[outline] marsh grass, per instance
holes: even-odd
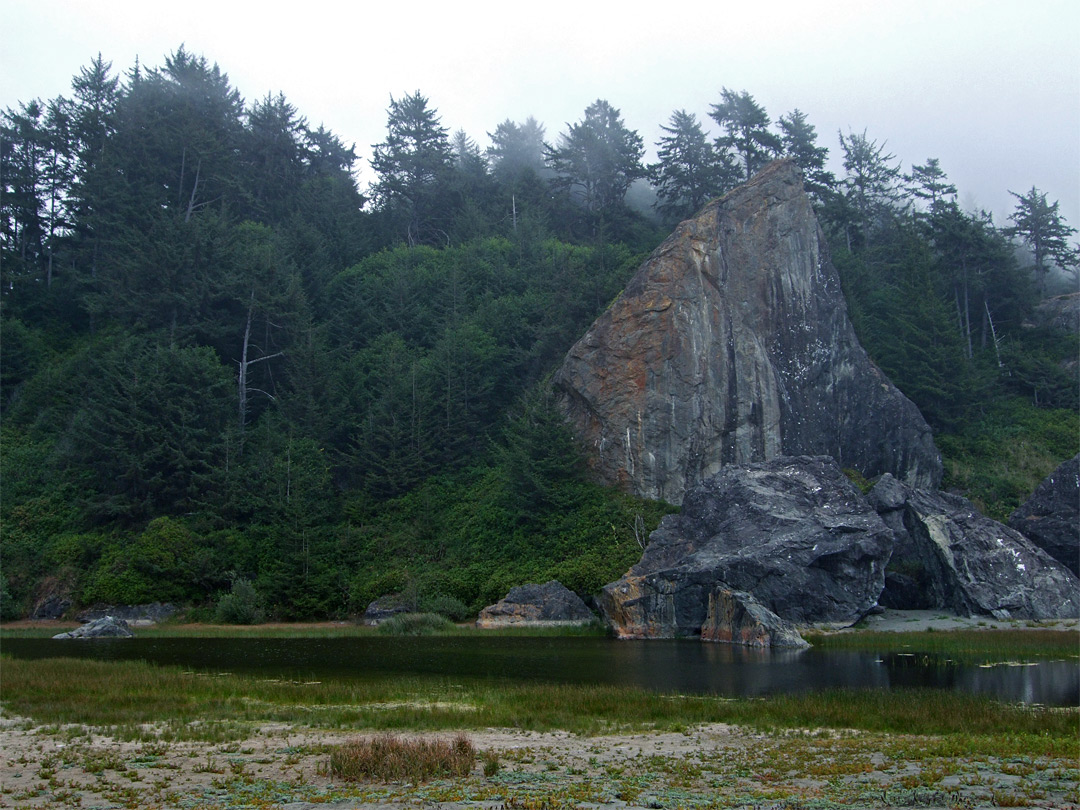
[[[957,660],[977,660],[1073,659],[1080,658],[1080,633],[1074,630],[1024,628],[1020,629],[983,629],[929,630],[918,632],[895,632],[862,630],[849,633],[804,633],[804,637],[817,648],[926,653],[951,656]]]
[[[459,734],[452,740],[428,739],[421,738],[407,739],[384,733],[368,739],[356,739],[337,747],[330,753],[329,768],[333,777],[349,781],[375,780],[392,781],[408,780],[421,783],[436,777],[464,777],[472,771],[477,753],[471,741],[463,734]]]
[[[377,629],[379,634],[397,636],[421,636],[443,634],[455,631],[456,627],[451,621],[442,615],[431,613],[405,613],[395,615],[378,625]]]
[[[132,628],[136,636],[148,638],[342,638],[369,637],[378,633],[380,628],[351,622],[297,624],[225,625],[164,623],[152,626]],[[440,624],[436,635],[500,637],[602,637],[610,634],[598,621],[582,625],[547,626],[543,627],[513,626],[479,629],[471,623],[455,624],[451,622]],[[40,626],[27,621],[0,625],[0,638],[49,638],[59,632],[77,627],[77,623],[69,622]]]
[[[109,728],[118,738],[134,739],[227,741],[243,738],[255,725],[279,722],[307,728],[427,731],[498,727],[542,731],[559,729],[587,735],[621,731],[682,728],[705,723],[725,723],[764,730],[803,729],[852,729],[908,735],[936,735],[943,750],[983,751],[997,756],[1047,754],[1080,756],[1079,710],[1007,705],[985,697],[933,690],[888,691],[838,690],[755,699],[730,700],[708,696],[664,695],[628,687],[415,678],[327,680],[320,682],[292,682],[241,675],[191,672],[137,661],[110,662],[66,659],[23,660],[0,656],[3,673],[2,701],[7,714],[29,717],[39,724],[75,724]]]

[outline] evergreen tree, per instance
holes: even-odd
[[[1023,243],[1032,251],[1033,267],[1039,288],[1045,293],[1047,277],[1052,263],[1067,271],[1075,272],[1080,265],[1080,247],[1067,241],[1070,236],[1076,233],[1076,229],[1068,226],[1059,212],[1059,202],[1047,203],[1047,194],[1034,187],[1024,195],[1008,192],[1017,199],[1017,207],[1008,219],[1015,224],[1006,231],[1011,236],[1019,236]]]
[[[948,178],[937,158],[928,158],[925,165],[913,165],[911,175],[905,175],[903,179],[907,183],[911,193],[916,198],[927,202],[929,208],[932,212],[938,205],[942,204],[955,197],[957,192],[955,185],[948,182]]]
[[[395,232],[399,231],[410,245],[445,242],[447,220],[439,215],[439,198],[454,162],[454,158],[447,131],[441,124],[436,111],[428,107],[428,100],[417,91],[398,100],[391,97],[388,113],[387,138],[382,143],[375,145],[371,165],[379,178],[372,188],[375,204],[389,217]]]
[[[668,219],[681,220],[694,214],[705,202],[730,190],[737,183],[738,171],[725,153],[718,153],[708,141],[695,115],[679,109],[671,114],[668,126],[660,125],[665,133],[657,143],[659,161],[648,168],[657,191],[657,209]]]
[[[524,123],[518,124],[508,119],[498,125],[494,133],[487,134],[493,144],[485,151],[495,177],[501,182],[513,185],[526,173],[541,175],[545,169],[545,157],[544,127],[531,116]]]
[[[641,161],[644,151],[642,140],[636,131],[627,129],[618,110],[601,98],[585,109],[584,118],[578,123],[569,125],[567,132],[561,135],[557,147],[547,149],[546,157],[549,166],[557,176],[554,186],[566,193],[588,213],[595,214],[610,210],[623,203],[627,190],[634,181],[647,175]]]
[[[844,155],[843,163],[846,174],[842,182],[843,193],[854,215],[855,221],[846,223],[845,230],[849,250],[857,240],[865,245],[876,231],[884,227],[899,210],[902,194],[899,186],[900,166],[892,163],[897,159],[893,154],[885,152],[885,145],[868,138],[865,129],[861,134],[851,133],[846,137],[839,132],[839,139]]]
[[[784,155],[793,159],[803,172],[805,189],[812,198],[819,203],[824,202],[836,187],[836,180],[833,174],[824,167],[828,156],[828,149],[817,145],[817,136],[815,127],[808,122],[805,114],[797,108],[786,116],[781,116],[778,122],[780,128]]]
[[[760,106],[747,91],[737,92],[724,88],[721,92],[722,102],[711,105],[710,117],[727,133],[717,139],[717,149],[734,151],[742,160],[742,179],[747,180],[770,160],[780,153],[783,144],[780,138],[769,130],[771,121],[764,108]]]

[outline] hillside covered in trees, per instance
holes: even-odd
[[[48,594],[66,594],[77,604],[176,601],[209,619],[231,589],[266,614],[286,619],[347,616],[382,594],[405,591],[420,606],[459,618],[500,597],[514,584],[557,578],[579,592],[593,592],[636,561],[647,533],[670,507],[607,491],[589,482],[545,383],[564,355],[674,224],[782,155],[799,164],[842,277],[852,319],[870,356],[922,410],[946,459],[946,486],[964,492],[995,518],[1006,516],[1052,468],[1078,451],[1077,337],[1035,318],[1041,297],[1076,290],[1077,250],[1055,204],[1036,188],[1020,192],[1008,224],[959,208],[956,189],[936,159],[906,165],[865,132],[839,133],[843,176],[827,171],[827,153],[807,115],[795,109],[774,120],[748,93],[722,89],[706,123],[680,109],[672,113],[648,166],[643,142],[608,101],[596,100],[566,131],[552,135],[535,119],[497,123],[482,146],[465,132],[448,133],[430,101],[418,92],[391,100],[385,139],[363,156],[277,95],[246,103],[219,66],[180,48],[160,67],[117,74],[101,56],[73,78],[71,97],[24,102],[2,113],[0,231],[2,616],[22,616]],[[360,189],[354,175],[363,159],[377,180]]]

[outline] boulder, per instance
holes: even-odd
[[[1074,618],[1080,616],[1080,579],[1016,531],[980,514],[968,500],[950,493],[906,489],[902,507],[885,508],[876,491],[879,486],[895,492],[898,482],[882,479],[870,494],[870,501],[886,512],[886,520],[896,531],[895,549],[889,568],[915,580],[921,599],[918,605],[906,601],[899,587],[884,598],[891,606],[903,609],[921,607],[944,608],[966,616],[992,615],[996,618],[1041,619]],[[891,494],[887,501],[896,502]]]
[[[553,580],[543,584],[528,584],[512,588],[504,598],[495,604],[484,608],[479,615],[476,626],[482,628],[490,628],[511,625],[557,626],[587,624],[597,618],[579,596],[557,581]]]
[[[175,604],[156,602],[138,605],[98,605],[80,612],[76,615],[76,619],[83,623],[92,622],[107,617],[123,620],[129,626],[150,626],[169,619],[180,610]]]
[[[1062,464],[1038,486],[1030,498],[1009,516],[1008,522],[1010,527],[1018,531],[1080,577],[1080,454]]]
[[[839,281],[796,165],[780,160],[679,226],[651,255],[618,298],[571,349],[552,381],[558,400],[597,480],[646,498],[681,504],[686,493],[727,465],[741,465],[787,455],[829,455],[870,477],[889,472],[914,487],[938,486],[942,465],[928,426],[915,406],[873,365],[853,333]]]
[[[603,615],[619,637],[639,638],[701,635],[718,588],[749,592],[763,606],[787,621],[803,625],[822,621],[853,623],[875,606],[884,584],[884,571],[892,550],[893,534],[831,457],[782,457],[743,466],[730,466],[687,491],[680,514],[666,516],[651,537],[639,563],[619,580],[604,587],[597,601]]]
[[[794,626],[760,604],[751,594],[718,586],[708,597],[708,607],[706,617],[701,629],[701,640],[706,641],[723,642],[754,647],[787,647],[804,648],[810,646],[802,637]]]
[[[53,636],[54,639],[83,639],[106,638],[129,638],[133,636],[126,621],[110,616],[105,616],[91,621],[71,631],[58,634]]]
[[[362,624],[376,626],[398,614],[416,612],[415,600],[409,600],[402,594],[389,594],[378,598],[369,603],[361,619]]]

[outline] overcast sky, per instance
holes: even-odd
[[[901,160],[904,170],[935,156],[958,188],[962,205],[990,209],[1000,225],[1015,206],[1007,190],[1022,192],[1036,186],[1057,201],[1071,226],[1080,227],[1080,8],[1075,0],[995,2],[939,0],[737,3],[718,0],[639,4],[582,0],[529,3],[499,2],[326,2],[280,3],[190,0],[174,3],[128,0],[0,0],[0,106],[70,94],[70,79],[99,52],[122,74],[135,63],[156,67],[180,45],[219,64],[247,101],[281,91],[313,125],[322,124],[357,147],[363,187],[370,178],[371,145],[384,139],[388,98],[420,89],[451,131],[462,128],[483,147],[499,122],[536,116],[552,140],[596,98],[609,100],[652,149],[673,109],[692,111],[716,133],[707,113],[723,87],[750,92],[774,119],[797,107],[805,112],[840,170],[837,130],[866,132]]]

